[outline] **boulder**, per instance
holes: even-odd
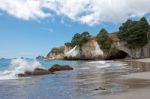
[[[56,71],[62,71],[69,70],[73,70],[73,68],[67,65],[62,65],[56,64],[54,65],[49,69],[48,70],[40,68],[37,68],[33,71],[26,71],[23,73],[17,74],[17,76],[22,77],[34,76],[45,75],[52,74]]]
[[[26,71],[23,73],[18,74],[19,77],[23,77],[32,76],[45,75],[49,74],[53,74],[53,73],[47,70],[41,68],[37,68],[33,71]]]
[[[73,70],[73,68],[67,65],[62,65],[57,64],[53,65],[50,69],[47,70],[51,72],[59,71],[72,70]]]

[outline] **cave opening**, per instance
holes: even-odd
[[[107,56],[106,60],[121,59],[124,59],[130,56],[125,52],[121,50],[117,50],[117,51],[112,53],[108,56]]]

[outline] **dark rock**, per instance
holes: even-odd
[[[34,76],[45,75],[52,74],[56,71],[62,71],[69,70],[73,70],[73,68],[67,65],[60,65],[56,64],[54,65],[49,69],[48,70],[40,68],[36,68],[35,70],[31,72],[32,71],[26,71],[23,73],[18,74],[19,77],[23,77]]]
[[[123,59],[129,56],[128,55],[126,52],[119,50],[115,48],[112,49],[108,52],[110,53],[107,53],[106,57],[104,59],[108,60],[117,59]]]
[[[47,70],[39,68],[36,68],[33,72],[29,71],[27,71],[24,73],[18,74],[19,77],[23,77],[32,76],[45,75],[49,74],[53,74],[53,73]]]
[[[99,87],[95,89],[93,90],[106,90],[106,89],[102,87]]]
[[[44,56],[37,56],[36,58],[37,60],[41,60],[44,59]]]
[[[67,65],[62,65],[57,64],[53,65],[50,69],[47,70],[51,72],[59,71],[72,70],[73,70],[73,68]]]

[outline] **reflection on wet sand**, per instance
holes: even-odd
[[[150,87],[150,79],[138,79],[126,78],[121,75],[126,75],[137,72],[146,72],[150,71],[150,65],[149,63],[133,62],[128,62],[129,65],[118,66],[108,67],[100,69],[94,68],[88,70],[90,71],[84,70],[82,70],[78,71],[77,76],[76,74],[76,79],[80,80],[80,81],[76,83],[78,91],[83,94],[83,93],[87,95],[87,96],[91,96],[100,95],[98,96],[113,94],[129,92],[129,91],[135,89],[133,90],[143,89],[141,88],[146,88]]]
[[[134,69],[131,70],[133,70],[136,72],[146,72],[150,71],[150,63],[148,62],[141,62],[135,61],[131,61],[127,63]],[[136,70],[137,71],[135,71],[135,70]]]

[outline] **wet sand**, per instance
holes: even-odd
[[[135,72],[134,70],[133,73],[126,75],[123,77],[129,78],[144,79],[149,79],[150,81],[150,58],[145,58],[147,59],[139,59],[131,60],[127,62],[133,69],[134,67]]]
[[[150,93],[150,88],[146,88],[138,90],[133,90],[125,93],[113,94],[105,96],[99,97],[97,96],[93,99],[150,99],[150,95],[149,91]]]
[[[150,99],[150,58],[145,58],[147,59],[142,59],[128,60],[127,62],[131,67],[135,69],[135,71],[131,71],[133,72],[126,75],[122,75],[119,80],[118,78],[117,81],[117,82],[122,83],[124,84],[122,85],[126,85],[130,88],[129,89],[127,92],[115,94],[110,94],[106,96],[99,97],[95,97],[95,99],[101,99],[99,98],[110,99]]]
[[[86,98],[89,99],[150,99],[150,64],[150,58],[146,59],[142,59],[130,60],[124,62],[130,65],[125,66],[123,66],[127,68],[127,71],[125,73],[121,73],[120,76],[115,76],[119,74],[120,73],[116,70],[114,70],[116,71],[111,73],[107,72],[103,75],[102,76],[103,79],[101,80],[106,81],[102,84],[100,84],[100,85],[94,92],[93,90],[93,95],[91,95],[91,97]],[[111,86],[111,88],[108,87]],[[108,75],[108,79],[107,77]],[[101,96],[100,94],[101,92]],[[117,72],[119,73],[116,73]]]
[[[129,79],[145,79],[150,80],[150,72],[143,72],[139,73],[135,73],[122,76]]]
[[[150,63],[150,58],[146,58],[144,59],[136,59],[135,61],[139,62],[143,62]]]

